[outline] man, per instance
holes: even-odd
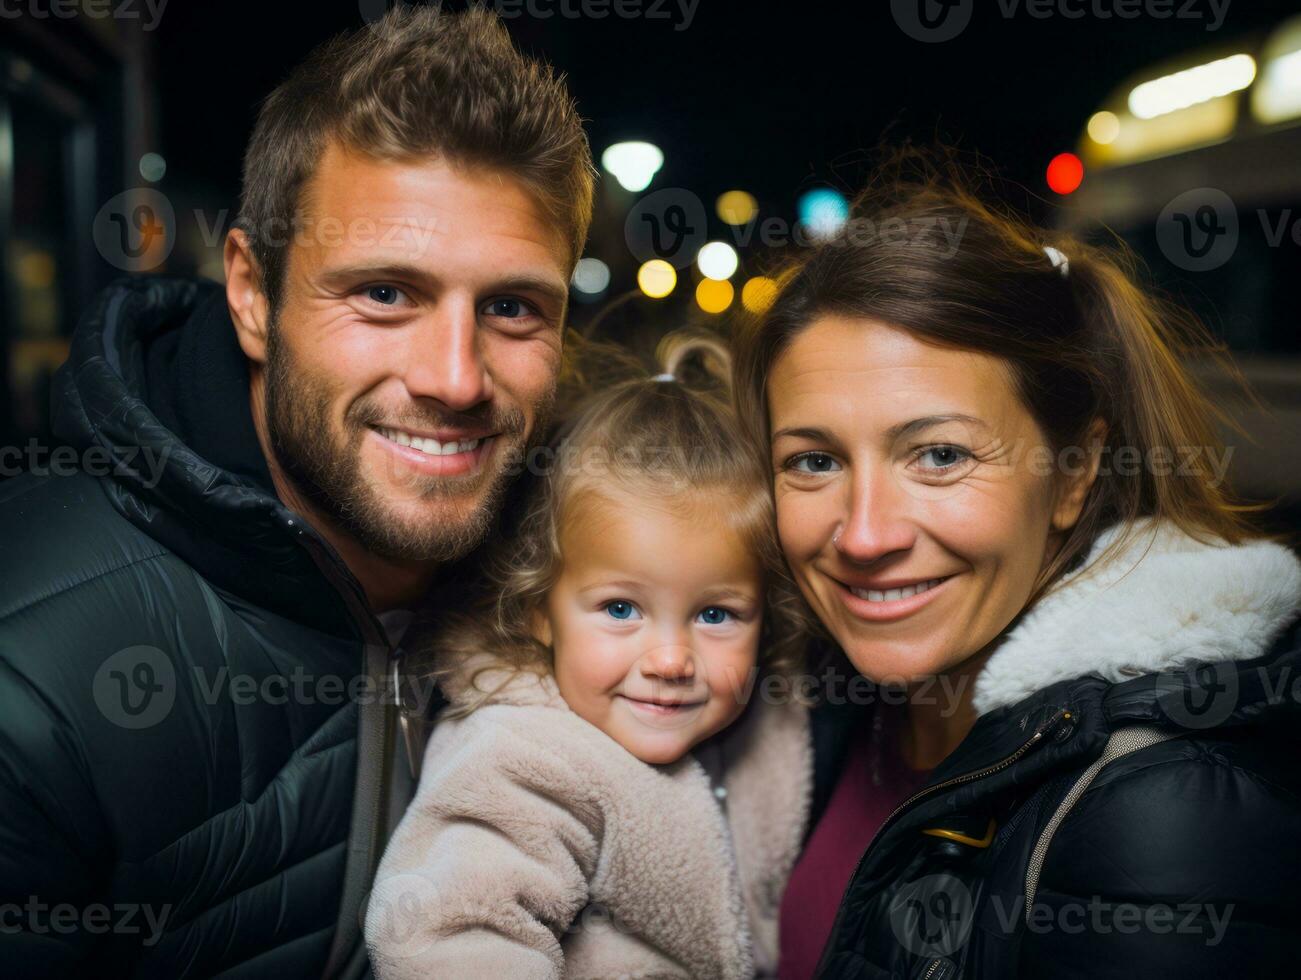
[[[56,432],[108,476],[23,476],[0,489],[0,800],[0,919],[7,976],[358,976],[367,968],[358,930],[370,876],[418,760],[400,736],[392,692],[397,634],[436,580],[489,534],[521,454],[543,427],[558,373],[568,282],[590,222],[593,172],[579,117],[560,79],[515,51],[499,21],[480,9],[456,16],[401,6],[373,26],[318,48],[262,106],[244,162],[241,220],[225,241],[226,286],[160,277],[115,284],[80,325],[55,386]]]

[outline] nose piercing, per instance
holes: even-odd
[[[843,531],[843,524],[837,528],[837,529],[832,538],[832,542],[833,546],[838,546],[839,539]]]

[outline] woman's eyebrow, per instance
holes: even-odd
[[[891,439],[896,439],[913,434],[934,426],[952,422],[961,422],[984,427],[985,423],[979,418],[959,413],[926,416],[900,423],[890,428],[887,433]]]
[[[982,426],[986,425],[980,418],[959,413],[925,416],[899,423],[889,429],[886,434],[893,440],[938,425],[950,422],[962,422]],[[822,442],[832,442],[832,436],[826,429],[803,426],[782,428],[773,432],[771,437],[774,441],[779,438],[788,436]]]
[[[808,439],[814,441],[831,441],[831,436],[826,430],[815,427],[788,427],[773,432],[770,439],[774,440],[786,436]]]

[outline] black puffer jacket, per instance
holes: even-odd
[[[364,641],[386,642],[354,579],[330,546],[276,499],[251,423],[246,365],[236,343],[221,288],[212,283],[150,277],[115,284],[82,323],[55,386],[56,432],[78,451],[76,474],[25,475],[0,486],[0,540],[6,556],[0,574],[0,880],[5,976],[320,977],[336,934],[353,802],[360,708],[347,694],[360,689]],[[342,944],[356,950],[351,927]]]
[[[1288,550],[1270,543],[1212,549],[1164,529],[1145,557],[1140,539],[1107,570],[1081,574],[1022,618],[988,662],[976,686],[977,725],[923,787],[891,815],[863,856],[845,893],[816,976],[825,980],[880,978],[1212,978],[1293,976],[1301,927],[1301,768],[1298,763],[1301,686],[1301,567]],[[826,706],[815,712],[815,743],[822,755],[819,806],[829,792],[828,761],[842,753],[846,718],[860,708]],[[1137,725],[1161,740],[1106,763],[1067,809],[1062,802],[1099,758],[1113,733]]]

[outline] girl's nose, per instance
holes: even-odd
[[[695,675],[695,656],[690,647],[674,644],[657,647],[643,656],[640,667],[643,677],[657,677],[668,680],[691,680]]]

